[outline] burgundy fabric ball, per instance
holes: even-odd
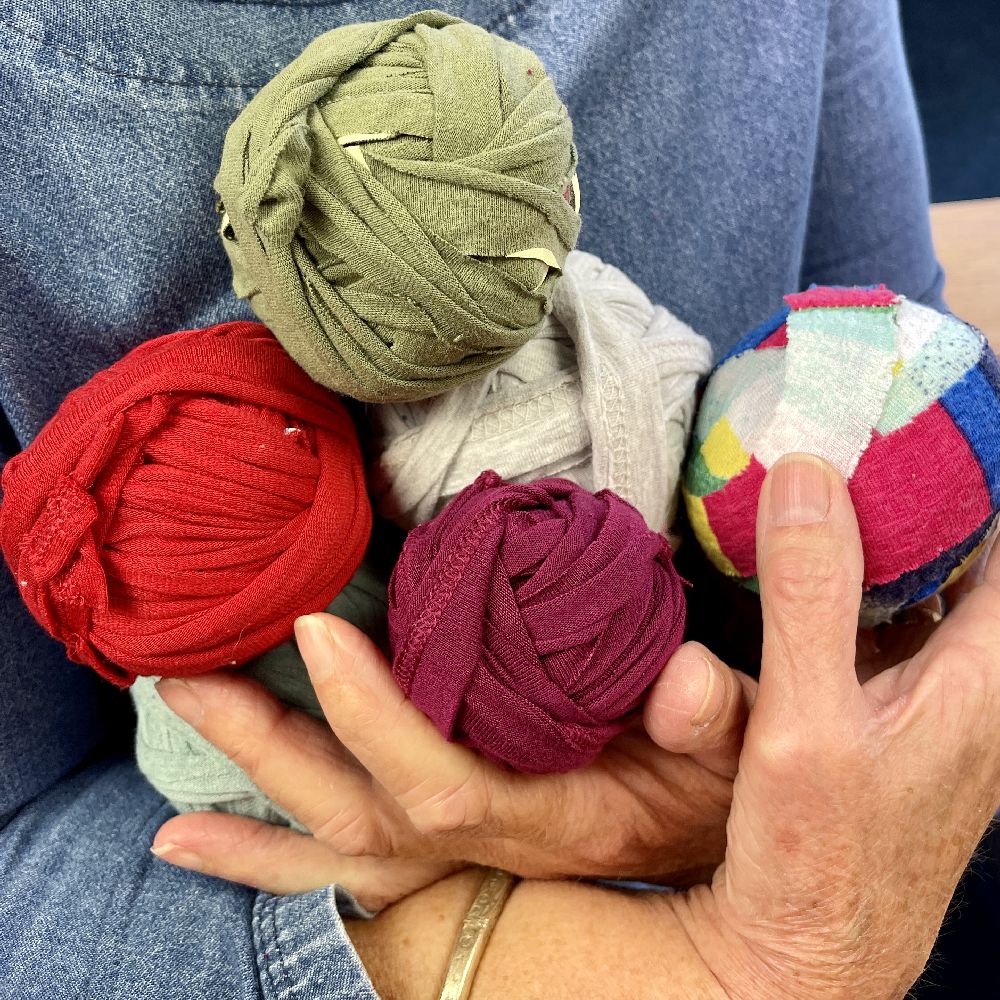
[[[686,599],[666,539],[649,529],[638,511],[611,491],[592,493],[565,479],[547,479],[525,484],[506,484],[495,472],[484,472],[435,518],[410,532],[389,585],[389,624],[395,677],[404,691],[448,739],[472,746],[493,760],[527,772],[559,772],[586,765],[619,731],[683,638]]]

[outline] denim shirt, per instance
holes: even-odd
[[[580,246],[625,270],[650,295],[710,339],[719,353],[776,308],[783,294],[811,283],[885,283],[905,295],[939,306],[943,278],[930,242],[923,154],[893,0],[745,0],[468,0],[439,6],[538,51],[573,115],[584,223]],[[150,336],[250,315],[232,293],[228,263],[218,241],[212,184],[226,128],[254,92],[317,35],[342,23],[402,16],[414,3],[308,0],[0,0],[0,85],[4,115],[0,160],[0,442],[7,456],[28,443],[70,390]],[[265,973],[283,937],[291,950],[313,947],[312,923],[339,927],[329,891],[282,902],[151,862],[146,851],[164,807],[124,763],[103,761],[68,777],[105,737],[111,692],[90,671],[72,664],[28,617],[6,568],[0,571],[0,815],[9,818],[0,847],[0,996],[220,996],[365,996],[366,981],[341,934],[333,948],[344,971],[342,992],[295,991]],[[138,920],[144,935],[127,934],[111,971],[93,960],[133,897],[170,903],[159,924]],[[55,920],[72,929],[63,946],[77,958],[44,991],[29,958]],[[187,942],[175,915],[190,915],[206,945],[186,962],[156,932]],[[142,970],[159,960],[188,991],[159,992]],[[15,993],[5,993],[5,961],[25,978]],[[42,889],[56,870],[61,888]]]

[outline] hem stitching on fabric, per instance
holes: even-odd
[[[282,989],[281,985],[277,980],[275,972],[273,952],[277,952],[277,961],[282,965],[273,910],[273,899],[265,897],[263,893],[258,893],[254,903],[254,915],[258,929],[255,967],[258,981],[261,987],[261,995],[279,997]],[[267,947],[270,943],[272,948]]]

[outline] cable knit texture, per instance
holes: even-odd
[[[308,378],[262,325],[234,323],[160,337],[142,345],[71,393],[31,445],[4,468],[0,534],[4,554],[30,611],[46,630],[66,645],[69,656],[124,688],[138,675],[187,675],[244,663],[290,637],[296,616],[325,608],[359,566],[370,532],[371,518],[358,442],[349,414],[337,398]]]
[[[546,318],[537,336],[490,374],[431,400],[383,405],[372,410],[377,456],[370,477],[374,500],[381,513],[407,528],[430,519],[487,467],[509,482],[525,482],[552,475],[570,479],[588,490],[611,489],[639,509],[649,525],[660,532],[668,528],[694,410],[697,380],[712,366],[710,344],[662,307],[656,306],[622,272],[587,253],[575,251],[567,259],[565,273],[554,294],[552,314]]]
[[[547,310],[562,265],[578,234],[576,155],[569,116],[538,58],[528,50],[439,11],[424,11],[399,20],[342,26],[318,38],[255,96],[228,131],[216,184],[224,213],[222,236],[234,270],[234,287],[317,381],[364,401],[429,397],[492,369],[532,336]]]
[[[434,519],[410,532],[389,584],[389,626],[395,676],[402,689],[448,739],[467,743],[492,759],[522,771],[543,773],[569,770],[589,763],[624,724],[683,637],[686,599],[665,538],[649,529],[637,510],[609,490],[594,494],[558,477],[527,484],[505,484],[495,472],[484,472]]]

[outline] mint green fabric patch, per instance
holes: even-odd
[[[953,385],[964,377],[977,363],[983,348],[983,339],[977,331],[951,318],[944,318],[942,324],[919,352],[903,366],[895,378],[889,392],[876,430],[884,436],[905,425],[943,395]]]
[[[895,320],[896,306],[888,307],[842,308],[822,308],[793,311],[788,318],[789,337],[796,331],[822,333],[839,339],[859,341],[877,349],[891,352],[895,350],[896,326]]]
[[[784,402],[819,428],[828,429],[833,437],[857,439],[859,448],[868,437],[883,408],[881,404],[891,380],[891,368],[894,362],[894,338],[888,337],[888,347],[806,328],[796,331],[797,344],[790,341],[788,374],[784,388]]]

